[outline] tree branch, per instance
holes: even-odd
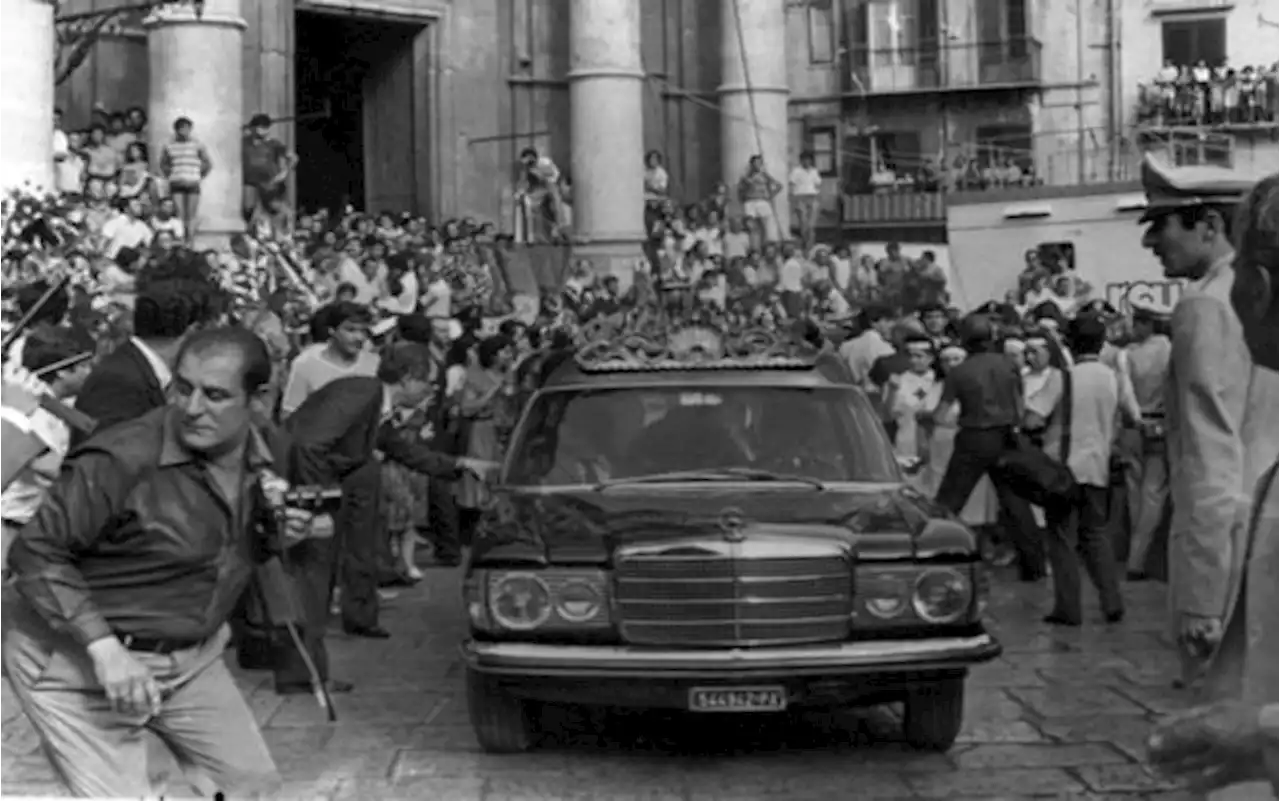
[[[71,23],[63,25],[58,33],[58,47],[55,65],[55,85],[62,85],[86,61],[90,53],[104,31],[127,13],[122,11],[103,15],[95,18],[84,27]]]

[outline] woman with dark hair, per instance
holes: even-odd
[[[141,142],[132,142],[126,148],[123,155],[124,161],[118,177],[118,199],[142,198],[150,200],[154,184],[150,169],[146,145]]]
[[[464,454],[468,456],[483,456],[487,461],[496,462],[501,460],[501,439],[511,420],[510,400],[514,392],[510,371],[512,350],[510,341],[504,337],[494,336],[481,341],[477,347],[474,365],[468,367],[459,403],[459,415],[467,429]],[[482,482],[465,479],[458,484],[458,504],[460,511],[460,531],[463,542],[469,542],[487,498],[487,492]]]

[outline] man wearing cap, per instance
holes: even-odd
[[[242,148],[243,168],[243,214],[246,222],[252,222],[257,214],[265,213],[275,227],[279,230],[283,221],[282,207],[287,194],[287,179],[291,170],[297,163],[297,156],[289,152],[283,143],[268,136],[273,121],[267,114],[258,113],[254,115],[247,126],[248,134],[244,139]]]
[[[1150,741],[1152,760],[1166,772],[1190,779],[1217,801],[1275,797],[1280,790],[1280,622],[1277,574],[1280,570],[1280,474],[1274,442],[1253,449],[1265,469],[1260,483],[1243,505],[1249,522],[1231,555],[1239,576],[1230,595],[1220,643],[1212,653],[1212,672],[1233,679],[1231,694],[1165,720]],[[1238,248],[1229,298],[1237,316],[1234,334],[1243,339],[1255,368],[1271,377],[1280,369],[1280,174],[1261,180],[1244,199],[1236,220]],[[1175,361],[1180,349],[1174,333]]]
[[[1261,474],[1277,460],[1277,381],[1252,363],[1241,324],[1230,305],[1233,253],[1228,223],[1234,207],[1253,182],[1225,170],[1203,167],[1169,169],[1148,157],[1141,172],[1149,203],[1141,221],[1149,225],[1141,241],[1162,263],[1166,277],[1188,281],[1172,315],[1172,351],[1165,391],[1167,443],[1173,503],[1169,555],[1171,605],[1185,683],[1204,681],[1209,695],[1225,690],[1206,668],[1221,641],[1230,598],[1242,575],[1249,497]]]
[[[1130,534],[1127,574],[1130,580],[1146,579],[1149,553],[1169,499],[1168,462],[1164,433],[1164,394],[1172,348],[1170,339],[1156,329],[1159,323],[1168,321],[1169,312],[1149,299],[1133,298],[1129,303],[1132,314],[1132,342],[1126,347],[1129,375],[1141,416],[1139,425],[1133,429],[1130,448],[1133,463],[1126,476],[1127,482]]]

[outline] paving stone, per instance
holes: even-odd
[[[1053,796],[1085,789],[1084,785],[1063,769],[1020,769],[1000,770],[982,769],[958,771],[924,776],[907,776],[906,781],[915,794],[928,798],[951,798],[969,796],[977,798]]]
[[[1145,792],[1176,789],[1177,783],[1156,776],[1141,765],[1129,764],[1115,764],[1113,765],[1097,765],[1079,766],[1072,769],[1072,773],[1080,779],[1082,783],[1092,791],[1105,792]]]
[[[1100,765],[1117,762],[1124,763],[1128,761],[1127,757],[1104,743],[1060,744],[984,744],[974,746],[956,754],[952,758],[960,769],[1068,767],[1084,765]]]
[[[1152,720],[1147,716],[1090,715],[1060,718],[1048,718],[1036,724],[1046,737],[1064,743],[1103,742],[1111,744],[1137,762],[1145,759],[1147,738],[1152,726]]]
[[[381,781],[355,780],[344,782],[333,796],[334,801],[415,801],[481,801],[485,798],[484,779],[447,779],[423,778],[404,781]]]
[[[1131,685],[1119,685],[1114,688],[1116,692],[1136,702],[1149,711],[1162,716],[1186,709],[1190,701],[1186,696],[1171,687],[1158,687]]]
[[[1085,714],[1142,714],[1145,710],[1133,701],[1107,687],[1090,687],[1059,685],[1052,685],[1044,689],[1018,688],[1009,690],[1009,694],[1022,703],[1036,715],[1042,718],[1069,716]]]
[[[1030,723],[1022,720],[1008,721],[966,721],[957,742],[970,744],[977,743],[1040,743],[1049,739]]]

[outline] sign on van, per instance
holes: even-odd
[[[1183,293],[1184,285],[1181,280],[1171,280],[1114,282],[1106,285],[1106,301],[1118,310],[1126,314],[1132,311],[1133,300],[1142,305],[1171,312]]]

